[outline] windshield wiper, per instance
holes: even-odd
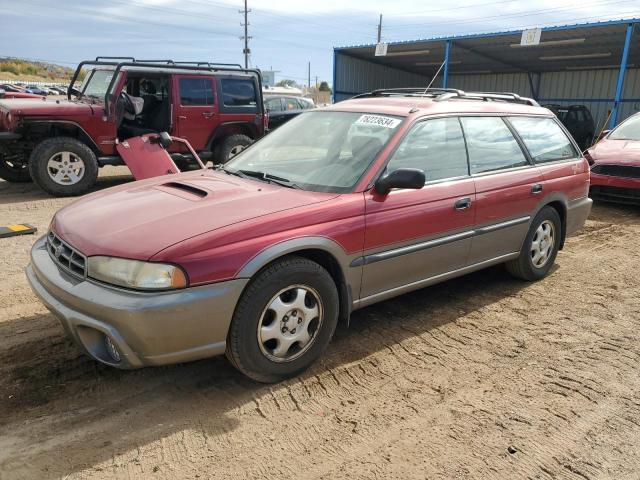
[[[289,188],[302,189],[302,187],[291,181],[285,178],[274,175],[264,172],[241,169],[235,170],[228,170],[221,166],[219,169],[228,174],[238,176],[242,178],[253,178],[270,183],[274,183]]]

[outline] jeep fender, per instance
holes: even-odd
[[[102,155],[102,152],[91,136],[76,122],[64,120],[24,120],[24,127],[35,127],[35,130],[39,133],[38,138],[50,138],[56,136],[70,136],[78,139],[92,149],[96,156]]]
[[[220,124],[213,133],[207,143],[207,149],[213,151],[213,144],[220,139],[236,134],[242,134],[247,136],[254,140],[258,139],[260,135],[258,128],[254,123],[245,121],[236,121],[232,122],[228,122]]]

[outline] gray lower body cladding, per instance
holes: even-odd
[[[114,288],[74,277],[60,269],[50,258],[42,238],[35,243],[31,253],[31,263],[26,270],[27,277],[35,293],[60,321],[66,332],[80,347],[97,360],[119,368],[136,368],[149,365],[162,365],[194,360],[224,353],[227,333],[236,304],[248,280],[240,279],[168,292],[137,292]],[[105,349],[105,336],[109,337],[120,353],[121,361],[115,362]]]

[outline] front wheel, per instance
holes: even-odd
[[[260,382],[273,383],[298,374],[303,371],[319,357],[330,342],[337,324],[339,307],[337,288],[331,276],[322,266],[307,259],[293,256],[283,259],[262,270],[251,282],[239,300],[228,334],[226,355],[235,367],[250,378]]]
[[[11,183],[25,183],[31,181],[28,165],[26,158],[23,159],[21,155],[0,154],[0,178]]]
[[[546,206],[538,213],[533,220],[522,247],[519,257],[506,264],[507,270],[514,276],[529,281],[539,280],[547,275],[554,264],[561,241],[561,222],[560,217],[556,209]]]
[[[96,156],[89,147],[75,138],[67,137],[52,137],[44,140],[38,144],[32,153],[29,162],[30,173],[35,183],[48,193],[57,196],[77,196],[83,194],[94,185],[98,174],[98,165]]]

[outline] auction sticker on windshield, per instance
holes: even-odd
[[[401,123],[400,119],[390,117],[375,115],[365,114],[360,117],[355,123],[357,125],[374,125],[392,129],[396,127]]]

